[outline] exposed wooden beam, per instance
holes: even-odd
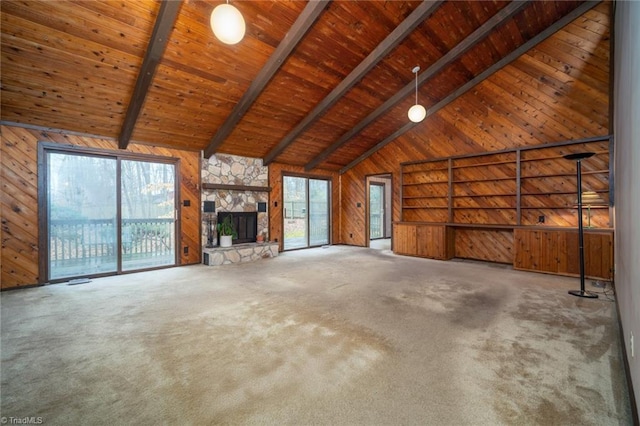
[[[331,0],[311,0],[307,5],[258,74],[226,120],[213,137],[204,151],[204,155],[207,159],[214,154],[254,102],[303,37],[311,28],[316,20],[328,5]]]
[[[471,80],[453,92],[445,98],[427,110],[426,118],[435,113],[499,70],[525,53],[583,14],[597,5],[601,1],[587,1],[566,15],[522,45]],[[413,127],[413,126],[404,125],[400,130],[395,132],[391,135],[365,152],[340,170],[340,174],[344,173]]]
[[[161,4],[154,28],[140,71],[138,75],[134,92],[130,101],[120,134],[118,138],[118,145],[120,149],[126,149],[128,145],[141,109],[146,97],[152,79],[160,59],[165,49],[168,39],[178,15],[182,2],[178,1],[163,0]]]
[[[531,1],[514,1],[502,9],[452,49],[434,63],[418,77],[418,84],[421,85],[427,80],[439,72],[458,58],[468,50],[491,33],[494,28],[500,25],[524,8]],[[376,109],[355,126],[344,134],[335,142],[312,160],[305,166],[305,170],[309,171],[317,166],[329,157],[333,152],[346,143],[353,137],[408,96],[413,93],[415,87],[413,80]]]
[[[339,84],[288,134],[263,158],[263,164],[267,165],[273,161],[302,133],[307,129],[338,101],[348,91],[358,82],[381,60],[400,43],[422,22],[426,19],[439,7],[443,0],[424,1],[399,25]]]

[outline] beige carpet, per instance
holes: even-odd
[[[566,294],[580,285],[578,279],[513,271],[506,267],[476,262],[445,262],[391,255],[389,251],[337,246],[288,253],[256,263],[218,267],[195,266],[99,279],[83,285],[57,285],[1,293],[1,415],[8,418],[41,417],[45,424],[66,425],[160,424],[423,425],[623,425],[632,423],[621,358],[614,304],[605,297],[590,301]]]

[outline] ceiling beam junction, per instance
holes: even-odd
[[[290,54],[309,30],[330,2],[330,0],[310,0],[274,52],[269,58],[240,100],[225,121],[212,138],[204,151],[205,158],[211,157],[230,134],[234,128],[255,101]]]
[[[161,58],[178,15],[182,3],[178,1],[163,0],[161,4],[148,47],[139,73],[137,79],[134,91],[125,116],[118,140],[118,147],[121,149],[126,149],[128,145],[140,112],[148,92],[148,90],[158,64]]]
[[[525,1],[515,1],[510,3],[498,12],[452,49],[434,63],[418,77],[418,85],[422,85],[430,78],[460,57],[464,53],[491,33],[497,27],[511,18],[525,7],[531,0]],[[317,156],[305,165],[305,170],[309,171],[316,167],[325,160],[335,151],[370,124],[413,93],[416,84],[412,81],[372,112],[359,123],[344,134],[336,141]],[[413,127],[415,123],[409,123],[401,128],[406,130]]]
[[[430,116],[446,106],[478,84],[546,39],[574,20],[576,19],[600,3],[602,1],[586,1],[563,17],[503,58],[471,80],[466,83],[427,110],[426,118]],[[419,123],[409,123],[396,131],[341,169],[338,173],[342,174],[349,170],[362,161],[367,158],[386,145],[412,128]]]
[[[291,131],[263,158],[263,164],[267,165],[274,161],[295,139],[307,129],[338,101],[373,68],[399,44],[421,23],[433,14],[436,9],[442,4],[444,0],[437,0],[433,1],[424,1],[399,25],[339,84]]]

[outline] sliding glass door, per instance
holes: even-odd
[[[45,232],[48,244],[47,259],[47,281],[69,278],[104,275],[176,264],[175,165],[171,163],[131,160],[116,156],[45,150],[46,190],[44,194],[47,208]]]
[[[284,204],[283,213],[283,240],[284,250],[304,248],[329,244],[330,223],[329,180],[292,176],[283,176],[283,200]]]
[[[309,194],[308,201],[309,221],[308,225],[309,233],[309,237],[308,246],[317,246],[324,245],[329,243],[329,214],[330,210],[329,201],[329,180],[308,179]]]
[[[124,160],[121,163],[121,246],[122,270],[127,271],[160,266],[173,265],[175,261],[175,166],[170,164]]]
[[[116,180],[117,160],[112,158],[51,152],[47,159],[47,195],[48,260],[49,281],[69,277],[102,274],[116,272],[118,268],[117,259],[117,189]]]

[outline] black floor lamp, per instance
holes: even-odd
[[[579,244],[580,280],[580,290],[570,290],[568,293],[575,296],[589,298],[598,298],[598,294],[588,293],[585,290],[585,277],[584,254],[584,239],[583,230],[582,207],[582,195],[581,172],[581,160],[588,158],[596,154],[592,152],[584,152],[582,153],[574,153],[565,155],[564,158],[570,160],[576,160],[577,170],[577,189],[578,211],[578,222]]]

